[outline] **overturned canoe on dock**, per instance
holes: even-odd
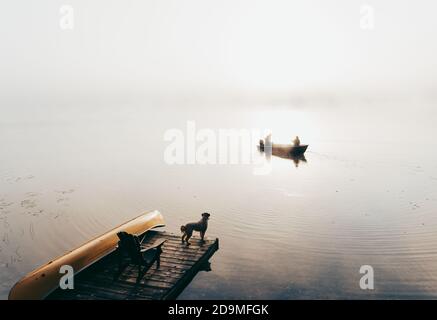
[[[19,300],[23,299],[30,300],[43,299],[58,288],[60,280],[63,275],[59,269],[64,265],[68,265],[72,267],[75,275],[101,259],[115,251],[118,241],[117,232],[124,231],[136,235],[141,235],[153,228],[165,225],[163,216],[157,211],[153,211],[139,216],[117,227],[71,251],[53,260],[31,272],[16,283],[11,290],[8,298],[11,300]]]
[[[202,243],[198,237],[191,237],[191,246],[182,245],[180,236],[163,231],[149,230],[142,237],[141,246],[146,250],[158,242],[162,244],[159,267],[155,263],[145,274],[138,277],[138,267],[133,264],[127,265],[120,274],[117,251],[104,257],[74,277],[74,290],[67,290],[59,288],[45,298],[50,300],[175,300],[196,275],[199,271],[211,271],[210,257],[218,250],[219,244],[218,239],[207,239]]]

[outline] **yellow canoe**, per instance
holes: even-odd
[[[71,266],[76,274],[115,250],[118,240],[117,233],[121,231],[125,231],[129,233],[139,235],[153,228],[165,225],[164,219],[159,211],[155,211],[143,214],[121,225],[69,252],[53,260],[31,272],[16,283],[10,291],[8,300],[34,300],[43,299],[58,288],[60,279],[64,274],[60,273],[60,269],[63,265],[67,265]]]

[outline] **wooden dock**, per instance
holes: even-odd
[[[138,268],[132,265],[128,266],[116,280],[113,280],[118,268],[117,253],[113,252],[76,275],[74,279],[74,289],[57,289],[49,295],[46,299],[63,300],[97,300],[162,300],[175,299],[190,282],[199,271],[208,269],[209,265],[208,259],[218,250],[218,239],[206,239],[205,243],[201,244],[200,239],[193,237],[190,241],[192,245],[188,246],[181,243],[180,236],[165,232],[153,231],[148,231],[142,243],[146,247],[162,237],[167,240],[162,247],[161,262],[159,270],[154,264],[147,272],[138,284],[137,282]]]

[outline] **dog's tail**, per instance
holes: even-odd
[[[183,234],[186,230],[186,228],[183,224],[180,228],[181,232],[183,232]]]

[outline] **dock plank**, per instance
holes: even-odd
[[[158,300],[175,299],[204,266],[209,259],[218,249],[218,239],[208,239],[202,244],[199,238],[192,238],[190,247],[181,243],[180,236],[165,232],[148,231],[142,242],[142,246],[146,247],[152,245],[156,240],[163,239],[167,240],[162,247],[161,262],[159,270],[155,265],[150,268],[141,280],[137,283],[138,268],[134,266],[127,266],[115,281],[114,276],[119,268],[115,251],[74,276],[74,289],[66,290],[57,289],[49,295],[46,299],[63,300],[87,300],[91,299],[108,300]]]

